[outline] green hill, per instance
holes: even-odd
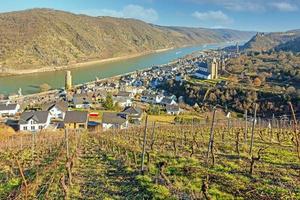
[[[92,60],[122,56],[154,50],[193,44],[215,43],[236,40],[243,40],[248,39],[254,34],[251,32],[244,32],[231,30],[221,29],[186,28],[180,27],[163,27],[146,23],[135,19],[124,19],[108,17],[92,17],[84,15],[78,15],[67,12],[47,9],[33,9],[23,11],[4,13],[0,14],[0,67],[15,69],[32,69],[45,66],[57,66]]]

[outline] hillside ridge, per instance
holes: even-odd
[[[146,23],[139,20],[108,17],[93,17],[81,14],[75,14],[63,11],[48,9],[29,9],[31,10],[18,11],[6,13],[0,13],[0,67],[17,70],[35,69],[46,66],[61,66],[84,62],[92,60],[97,60],[118,57],[156,50],[189,45],[215,43],[248,39],[255,34],[252,32],[245,32],[226,29],[212,29],[196,28],[174,27],[165,27]]]

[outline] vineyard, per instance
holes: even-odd
[[[51,133],[40,133],[13,137],[6,141],[0,143],[0,199],[300,199],[300,173],[299,134],[292,122],[275,120],[256,123],[240,120],[225,121],[211,120],[206,123],[170,124],[154,122],[149,124],[146,119],[145,125],[123,130],[113,130],[96,133],[81,133],[68,130],[64,132]]]

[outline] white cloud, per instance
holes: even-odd
[[[257,12],[258,11],[264,11],[265,9],[263,2],[263,0],[222,0],[184,0],[187,1],[202,4],[214,4],[218,6],[221,6],[228,10],[233,11],[253,11]],[[267,1],[269,0],[265,0]]]
[[[193,13],[192,16],[201,21],[204,22],[218,24],[230,24],[234,21],[224,13],[221,11],[217,11],[199,12],[197,11]]]
[[[98,9],[100,10],[95,9],[87,10],[83,10],[79,11],[79,13],[84,14],[86,14],[94,16],[109,16],[114,17],[129,18],[133,18],[141,20],[148,22],[154,22],[158,20],[159,18],[157,11],[151,8],[145,8],[141,6],[132,4],[125,6],[124,8],[120,10],[104,9]]]
[[[298,6],[300,5],[299,0],[283,0],[281,3],[280,0],[182,0],[185,1],[202,4],[212,4],[223,7],[224,8],[231,11],[243,11],[258,12],[262,12],[267,11],[274,8],[281,11],[293,11],[298,10]]]
[[[287,2],[274,2],[276,3],[271,3],[271,7],[272,6],[279,10],[279,11],[288,12],[292,12],[298,10],[298,7],[295,5],[293,5]]]
[[[151,8],[147,9],[146,9],[141,6],[137,5],[129,5],[125,7],[124,7],[123,11],[124,17],[134,18],[139,19],[146,21],[152,22],[157,21],[159,17],[157,11]]]

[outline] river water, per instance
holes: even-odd
[[[150,67],[154,65],[159,65],[166,64],[174,60],[192,53],[196,51],[208,49],[215,49],[233,44],[227,43],[217,44],[194,46],[174,49],[163,52],[155,53],[133,58],[105,63],[96,64],[92,64],[84,67],[71,69],[72,74],[73,78],[73,84],[80,84],[85,82],[92,81],[96,79],[96,77],[100,78],[106,78],[122,74],[144,69]],[[22,94],[30,94],[34,93],[39,92],[39,85],[45,83],[49,84],[53,88],[62,88],[64,84],[65,71],[57,71],[55,72],[48,72],[33,74],[27,74],[16,76],[0,77],[0,93],[8,95],[9,94],[16,94],[19,88],[22,88]]]

